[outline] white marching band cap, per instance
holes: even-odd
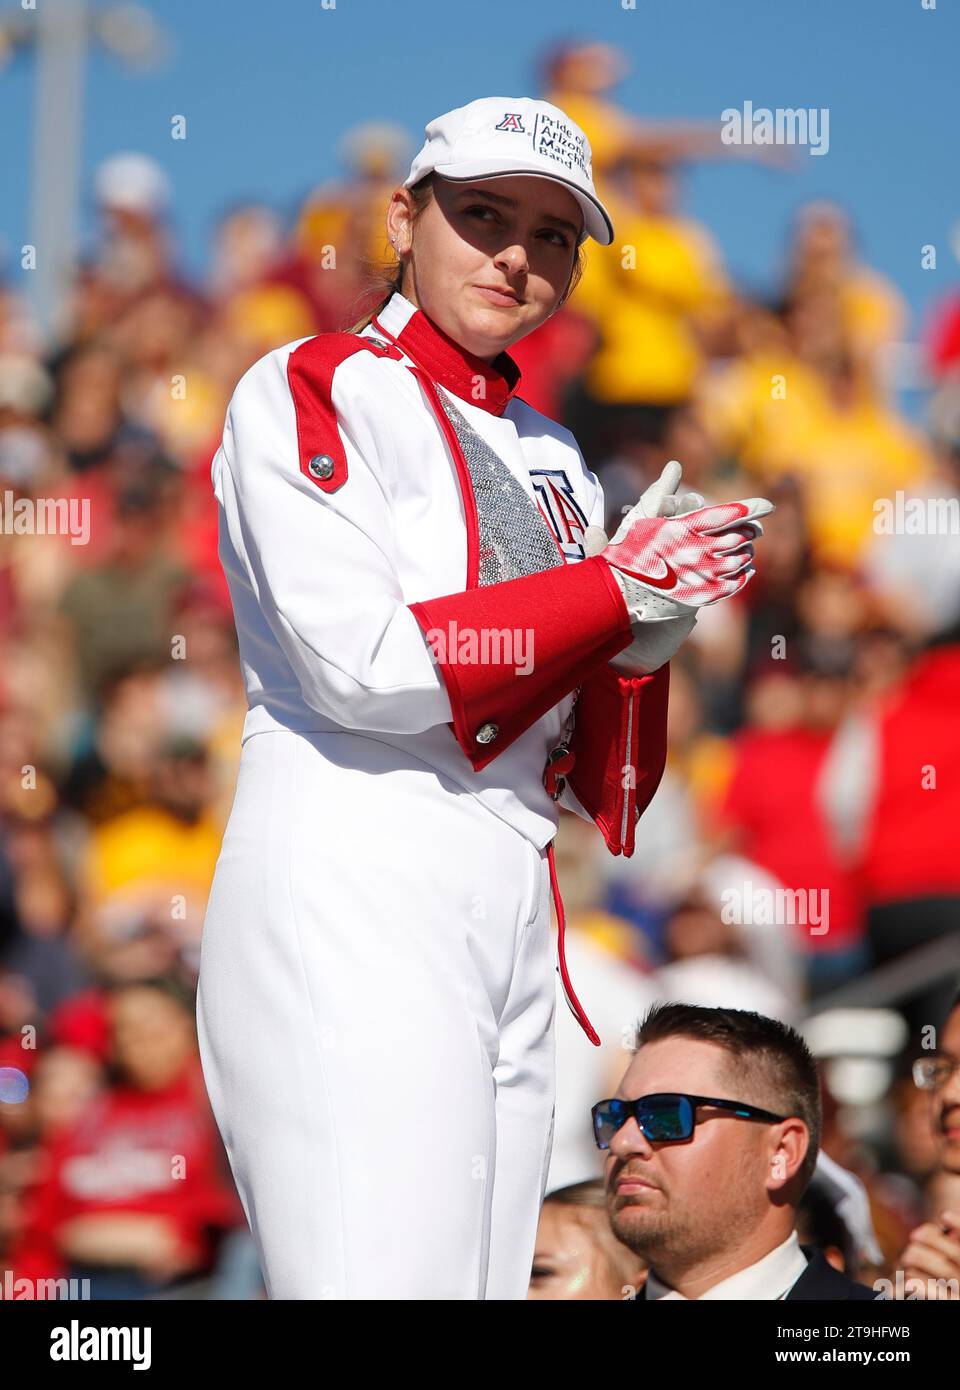
[[[525,97],[490,97],[479,99],[435,118],[425,126],[426,141],[414,160],[403,186],[411,186],[432,171],[451,181],[471,182],[488,178],[524,175],[545,177],[566,186],[584,213],[584,229],[579,242],[590,236],[604,246],[612,243],[614,232],[610,216],[595,192],[592,175],[592,150],[585,134],[561,109],[548,102]]]

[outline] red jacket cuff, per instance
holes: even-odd
[[[582,683],[575,711],[576,721],[570,748],[574,758],[566,780],[583,808],[597,824],[611,853],[630,857],[634,851],[636,822],[654,795],[662,777],[666,759],[666,728],[669,682],[668,663],[649,676],[625,677],[606,664]]]
[[[595,670],[630,644],[633,636],[625,601],[606,561],[599,556],[527,576],[410,605],[439,665],[450,700],[454,735],[476,771],[481,770]]]

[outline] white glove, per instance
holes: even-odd
[[[634,636],[633,643],[608,663],[622,673],[630,675],[650,674],[669,661],[695,626],[698,611],[662,594],[655,594],[614,570],[630,610]],[[675,516],[703,507],[704,498],[696,492],[675,496],[682,472],[680,463],[672,459],[664,468],[659,478],[649,486],[618,529],[617,536],[637,517]],[[584,535],[584,548],[588,556],[599,554],[609,543],[603,528],[590,526]]]
[[[624,675],[649,675],[668,662],[691,633],[697,621],[697,609],[689,609],[681,614],[676,611],[682,607],[674,601],[647,593],[645,607],[638,596],[644,592],[637,586],[637,594],[632,596],[627,590],[624,595],[631,613],[631,623],[635,638],[630,645],[611,659],[609,664]]]

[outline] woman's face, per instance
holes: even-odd
[[[613,1235],[606,1208],[570,1206],[548,1200],[541,1208],[533,1266],[527,1297],[531,1301],[610,1301],[623,1299],[625,1288],[637,1288],[645,1282],[645,1269],[642,1260]]]
[[[584,219],[576,199],[560,184],[544,178],[523,175],[488,179],[463,185],[434,177],[434,194],[411,235],[410,206],[402,189],[395,191],[387,216],[388,233],[406,262],[404,294],[443,331],[468,351],[488,361],[541,324],[555,309],[568,284],[574,264],[577,241]]]

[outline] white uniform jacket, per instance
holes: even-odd
[[[219,508],[219,550],[233,602],[248,703],[243,739],[274,729],[338,734],[337,761],[350,756],[360,777],[395,766],[397,754],[435,780],[437,797],[449,794],[436,774],[453,782],[542,848],[554,839],[558,800],[598,823],[612,853],[632,853],[634,822],[656,788],[664,765],[667,667],[651,676],[622,677],[607,662],[633,640],[626,608],[605,560],[582,557],[586,526],[603,523],[603,492],[570,433],[516,396],[520,372],[505,352],[490,365],[453,342],[406,298],[397,293],[361,334],[319,334],[268,352],[242,376],[231,399],[211,474]],[[486,544],[461,441],[441,405],[439,389],[502,461],[548,529],[563,564],[483,587],[477,582]],[[575,733],[563,736],[578,691]]]

